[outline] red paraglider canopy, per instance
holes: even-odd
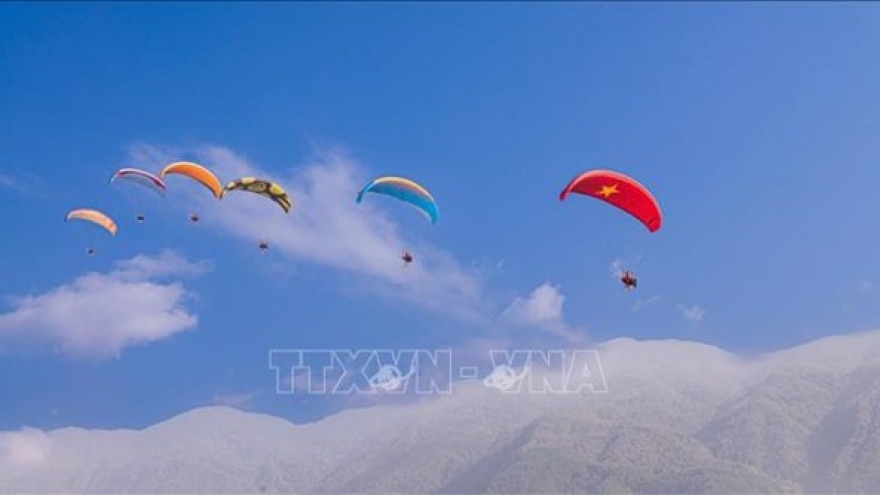
[[[560,200],[564,200],[572,192],[594,197],[621,209],[636,218],[651,232],[655,232],[661,227],[662,217],[658,203],[649,190],[632,178],[617,172],[606,170],[593,170],[582,174],[572,180],[560,194]]]

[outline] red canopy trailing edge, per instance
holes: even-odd
[[[573,192],[593,197],[601,200],[625,211],[640,221],[651,232],[655,232],[661,227],[662,217],[658,203],[648,189],[632,178],[617,172],[606,170],[593,170],[582,174],[572,180],[560,194],[560,200],[565,200],[568,195]]]

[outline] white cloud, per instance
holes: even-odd
[[[212,404],[242,409],[248,409],[252,407],[254,399],[258,393],[252,391],[251,393],[241,394],[221,394],[215,395],[212,399]]]
[[[476,260],[471,263],[471,266],[475,272],[485,276],[496,274],[504,274],[506,262],[503,260],[496,260],[482,259],[480,260]]]
[[[516,298],[504,312],[509,319],[519,323],[541,325],[562,320],[562,310],[565,298],[561,293],[558,288],[546,282],[532,291],[528,298]]]
[[[696,304],[690,305],[679,305],[678,307],[684,317],[690,321],[695,323],[699,323],[703,321],[706,312],[700,305]]]
[[[205,273],[212,267],[206,262],[190,262],[173,251],[166,250],[155,257],[138,255],[130,259],[117,262],[113,273],[118,279],[135,281],[172,276],[197,276]]]
[[[631,269],[632,266],[637,264],[641,259],[641,255],[639,255],[630,260],[626,260],[619,258],[615,258],[610,264],[610,272],[612,277],[616,279],[620,277],[624,270]]]
[[[633,312],[637,312],[649,306],[656,304],[662,300],[662,296],[657,295],[653,295],[645,299],[638,300],[631,308]]]
[[[52,451],[52,439],[48,434],[40,430],[29,428],[25,428],[16,432],[0,432],[0,463],[16,465],[34,465],[41,464],[49,459]]]
[[[610,265],[610,269],[612,277],[617,278],[622,274],[624,265],[623,261],[618,258],[612,261]]]
[[[43,189],[43,181],[35,175],[29,174],[16,174],[12,175],[5,173],[0,173],[0,189],[4,189],[22,194],[32,195]]]
[[[185,154],[211,168],[224,182],[241,176],[257,176],[281,183],[293,200],[293,210],[288,216],[266,198],[241,192],[230,193],[219,204],[210,195],[201,194],[186,198],[181,206],[202,211],[203,223],[219,228],[226,233],[250,244],[261,238],[267,239],[273,251],[295,261],[304,261],[337,269],[356,277],[353,286],[367,291],[409,300],[431,308],[460,316],[480,317],[483,290],[481,278],[472,270],[466,268],[449,254],[400,231],[392,216],[413,214],[406,206],[373,201],[355,204],[356,195],[368,177],[360,167],[340,152],[334,151],[318,156],[312,163],[290,173],[277,175],[260,169],[244,157],[224,147],[206,146],[187,153],[139,145],[131,152],[130,163],[156,168],[157,163],[165,163]],[[402,249],[410,249],[417,260],[405,269],[398,257]]]
[[[5,175],[0,175],[0,187],[6,188],[13,189],[17,188],[17,183],[11,178]]]
[[[526,298],[516,297],[502,313],[502,319],[518,325],[535,326],[545,331],[562,337],[571,342],[583,342],[584,336],[575,329],[571,328],[565,321],[563,311],[565,297],[558,288],[546,282],[539,286]]]
[[[193,275],[201,273],[208,268],[203,264],[194,264],[167,250],[157,257],[139,256],[117,263],[115,269],[106,274],[93,272],[78,277],[72,281],[39,295],[31,295],[12,299],[14,310],[0,315],[0,342],[7,344],[23,343],[55,346],[68,356],[97,358],[118,356],[123,348],[158,341],[194,327],[198,320],[183,305],[190,295],[179,282],[161,283],[156,280],[172,275]]]

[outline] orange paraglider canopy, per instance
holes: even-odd
[[[185,176],[196,181],[209,190],[218,199],[222,197],[223,188],[219,180],[216,175],[206,168],[198,164],[191,162],[175,162],[166,166],[159,174],[159,179],[164,179],[167,174],[177,174]]]
[[[651,232],[655,232],[660,229],[662,222],[662,217],[659,204],[649,190],[633,178],[617,172],[606,170],[593,170],[582,174],[573,179],[560,194],[560,200],[565,200],[568,195],[573,192],[593,197],[610,204],[628,213],[637,219]]]

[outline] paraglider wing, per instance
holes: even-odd
[[[427,217],[432,224],[437,222],[439,215],[438,205],[433,197],[424,187],[413,181],[402,177],[384,176],[375,179],[366,184],[357,197],[356,202],[361,203],[365,194],[369,192],[372,193],[381,194],[396,198],[405,202],[416,208]]]
[[[166,186],[163,180],[152,174],[143,170],[131,168],[123,168],[114,173],[109,180],[111,184],[118,180],[124,180],[133,182],[149,188],[158,194],[164,197],[166,190]]]
[[[565,200],[568,195],[573,192],[593,197],[612,205],[626,212],[636,218],[651,232],[655,232],[660,229],[662,222],[662,216],[658,202],[647,188],[632,178],[617,172],[605,170],[593,170],[580,175],[571,181],[560,194],[560,200]]]
[[[191,162],[175,162],[166,166],[159,174],[159,178],[164,179],[167,174],[177,174],[186,176],[198,182],[211,191],[217,199],[221,198],[223,189],[221,184],[216,175],[206,168],[198,164]]]
[[[90,222],[95,224],[109,232],[113,236],[115,236],[117,232],[117,225],[109,216],[99,211],[91,209],[74,209],[67,213],[64,221],[77,220],[81,220]]]
[[[253,177],[244,177],[231,182],[224,187],[223,192],[224,196],[226,192],[238,190],[251,192],[268,198],[274,202],[283,209],[285,213],[289,213],[292,206],[292,201],[286,192],[276,183]]]

